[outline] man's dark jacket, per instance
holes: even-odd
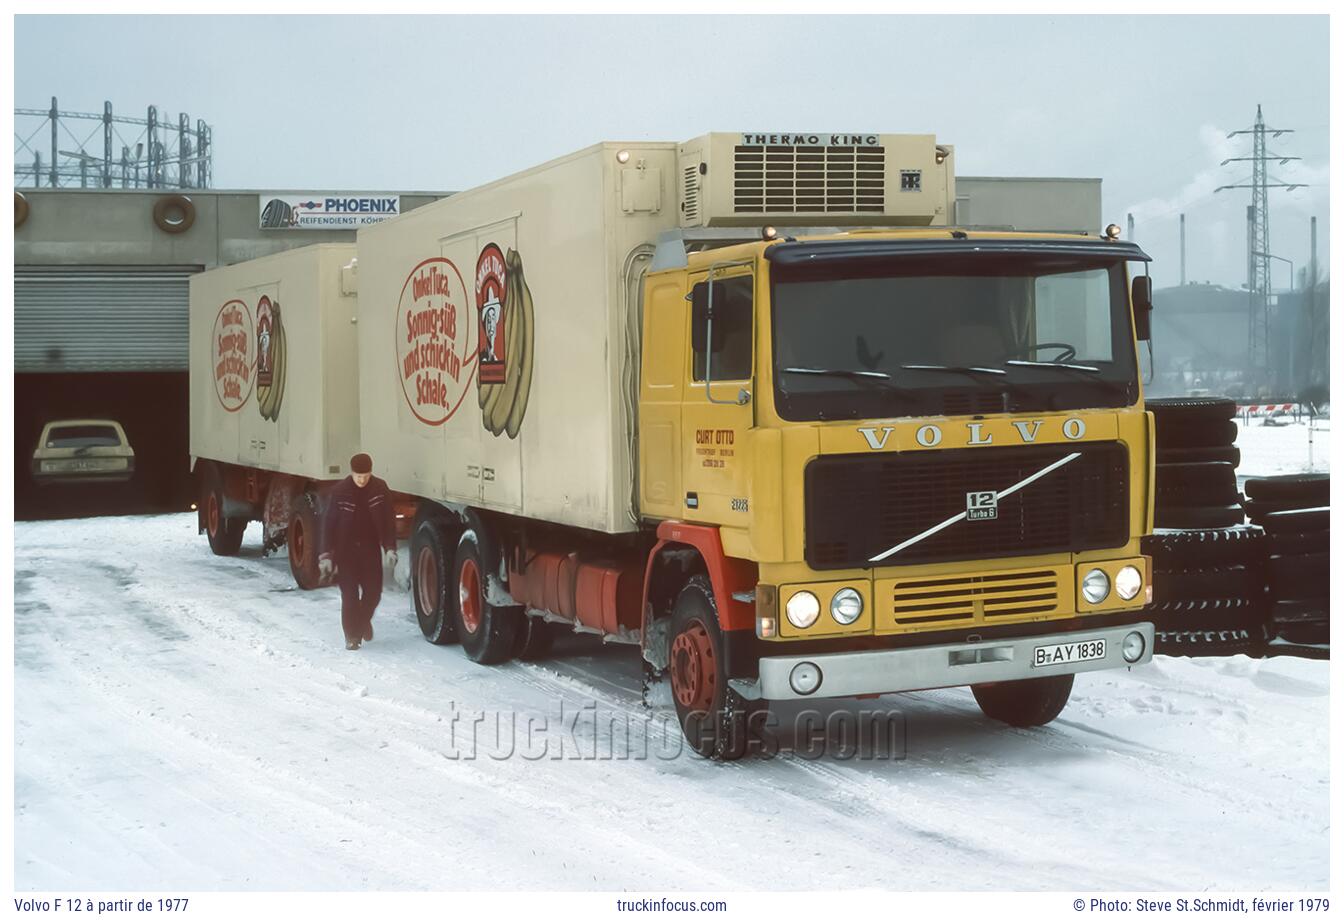
[[[352,564],[351,552],[357,540],[365,545],[365,552],[374,547],[396,549],[396,532],[395,515],[389,490],[385,481],[374,475],[363,489],[356,485],[352,476],[347,476],[331,493],[325,520],[322,554],[332,556],[337,566]],[[362,499],[367,500],[374,533],[356,535],[356,503]]]

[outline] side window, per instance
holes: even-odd
[[[751,377],[752,359],[753,280],[750,274],[714,281],[712,342],[708,342],[713,380],[745,380]],[[692,325],[693,381],[705,381],[708,286],[705,281],[693,286],[691,320]]]

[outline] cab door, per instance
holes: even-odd
[[[689,276],[687,345],[682,403],[682,514],[685,519],[731,526],[748,525],[749,459],[746,450],[748,432],[754,423],[753,377],[755,328],[754,277],[751,263],[728,263]]]

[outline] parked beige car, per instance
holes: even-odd
[[[135,463],[134,454],[121,425],[116,420],[54,420],[45,425],[32,459],[33,478],[40,483],[54,483],[127,480],[133,475]]]

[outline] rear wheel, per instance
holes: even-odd
[[[524,610],[517,606],[495,606],[488,601],[488,571],[483,562],[477,532],[469,529],[464,532],[458,544],[454,569],[455,590],[453,600],[454,619],[457,636],[468,657],[480,664],[504,663],[513,657],[519,631],[526,627]]]
[[[223,478],[217,467],[212,462],[206,469],[202,482],[201,506],[204,510],[205,528],[209,544],[213,553],[222,556],[236,555],[240,548],[247,520],[227,518],[224,513],[224,499]]]
[[[413,534],[411,545],[411,593],[418,623],[425,638],[436,645],[448,644],[456,640],[451,593],[452,553],[442,527],[437,521],[427,518],[420,521]]]
[[[983,713],[988,717],[1016,727],[1034,727],[1044,725],[1054,720],[1066,706],[1074,681],[1074,675],[1067,674],[1049,677],[971,686],[972,692]]]
[[[669,673],[673,698],[679,723],[690,746],[703,757],[726,761],[740,759],[748,750],[753,715],[765,708],[761,702],[746,700],[729,686],[723,651],[723,643],[712,587],[706,575],[691,576],[678,596],[673,609],[670,633]]]
[[[322,582],[318,561],[320,526],[313,496],[307,492],[300,497],[298,506],[289,526],[286,539],[288,555],[291,571],[297,585],[303,590],[311,590],[320,586]]]

